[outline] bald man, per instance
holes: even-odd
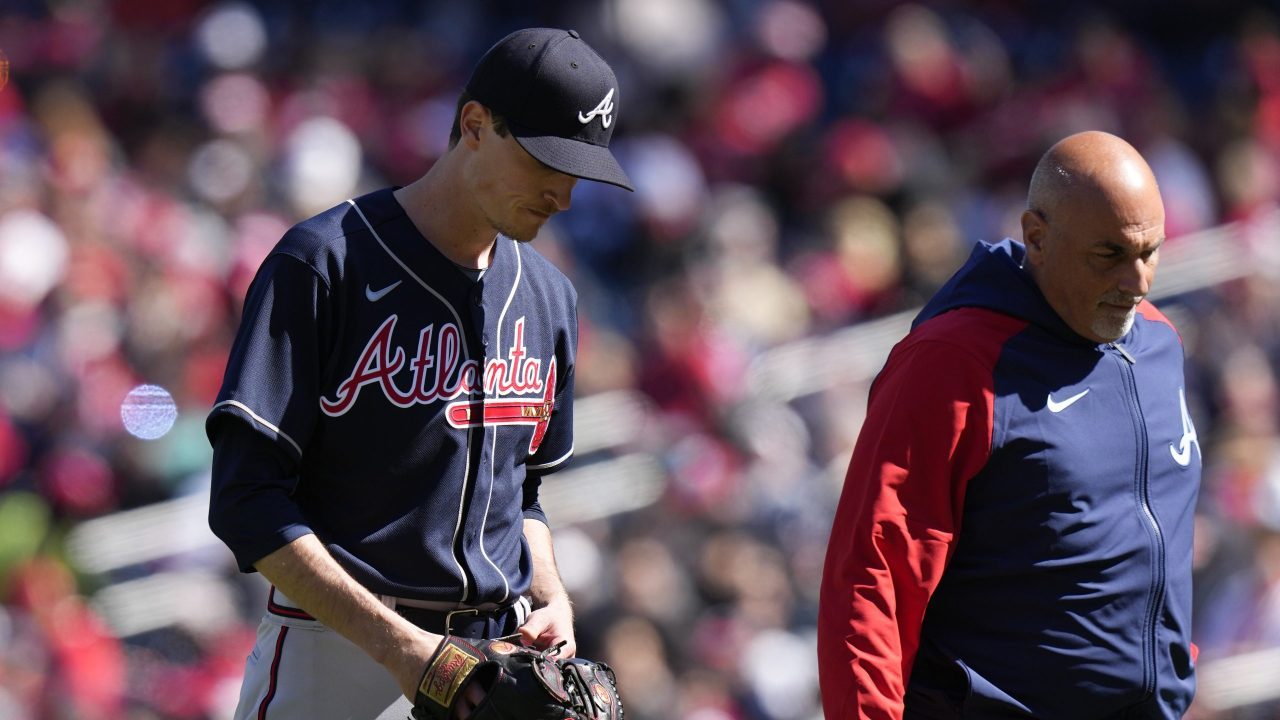
[[[1196,433],[1187,411],[1181,341],[1169,320],[1147,301],[1164,237],[1163,203],[1149,166],[1129,143],[1103,132],[1070,135],[1047,151],[1034,172],[1022,224],[1023,242],[982,243],[918,316],[872,385],[866,420],[852,456],[831,535],[821,589],[818,646],[822,698],[828,720],[859,718],[1177,718],[1187,710],[1194,692],[1195,649],[1190,640],[1192,523],[1202,463]]]

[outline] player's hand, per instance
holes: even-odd
[[[560,658],[576,657],[576,641],[574,636],[572,607],[568,597],[563,595],[557,597],[547,604],[533,611],[519,630],[523,642],[527,645],[540,649],[546,649],[554,646],[561,642],[565,643],[556,656]]]
[[[419,690],[414,697],[412,715],[413,720],[474,720],[479,717],[518,720],[623,720],[622,700],[617,696],[615,674],[606,664],[574,658],[566,659],[556,657],[559,649],[539,650],[503,640],[474,640],[446,637],[439,650],[425,668]]]

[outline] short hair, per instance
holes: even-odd
[[[1047,219],[1050,210],[1056,208],[1068,188],[1076,183],[1076,177],[1051,148],[1040,160],[1034,171],[1029,185],[1027,203],[1028,209],[1038,212]]]
[[[461,132],[460,121],[462,108],[469,102],[474,99],[465,88],[460,94],[457,101],[448,144],[449,149],[454,148],[461,138]],[[494,132],[503,137],[508,136],[508,129],[504,117],[492,109],[485,106],[490,110]]]

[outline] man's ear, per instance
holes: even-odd
[[[461,134],[461,142],[465,143],[469,148],[474,149],[478,146],[483,129],[487,123],[491,121],[491,114],[487,107],[475,100],[471,100],[464,104],[460,112],[459,123]]]
[[[1021,215],[1021,222],[1024,244],[1026,248],[1028,261],[1033,265],[1039,265],[1043,259],[1044,249],[1043,245],[1047,235],[1048,229],[1047,224],[1042,214],[1038,210],[1028,209]]]

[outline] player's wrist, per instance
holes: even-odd
[[[437,655],[445,640],[445,636],[435,634],[415,627],[411,637],[396,645],[396,652],[382,664],[392,673],[405,696],[412,700],[415,696],[423,675],[423,671]]]
[[[538,593],[533,593],[531,597],[531,604],[533,609],[541,609],[550,607],[561,606],[572,609],[572,601],[567,591],[562,587],[557,589]]]

